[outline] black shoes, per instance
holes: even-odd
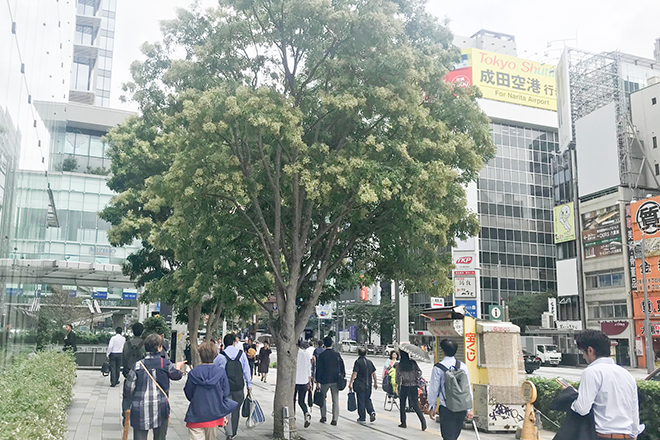
[[[337,426],[337,420],[332,420],[331,423],[332,426]]]
[[[320,419],[320,423],[324,423],[328,420],[324,417],[323,417]]]
[[[407,428],[407,425],[404,423],[400,424],[399,423],[398,427],[403,428]]]
[[[310,426],[311,422],[311,414],[306,412],[305,417],[304,427],[307,428]]]
[[[370,422],[375,422],[376,418],[376,414],[374,411],[372,414],[371,412],[370,418]]]

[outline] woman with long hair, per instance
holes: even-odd
[[[427,426],[426,421],[418,403],[418,386],[419,380],[422,376],[422,372],[416,362],[409,357],[408,353],[401,351],[400,356],[401,360],[396,366],[396,375],[397,391],[400,398],[400,419],[401,423],[398,427],[407,428],[406,419],[406,401],[415,412],[420,420],[422,431],[426,430]]]

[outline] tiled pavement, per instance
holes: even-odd
[[[113,388],[109,387],[109,377],[103,377],[99,371],[87,371],[79,370],[74,392],[74,399],[68,410],[68,440],[121,440],[121,385]],[[341,412],[338,426],[318,423],[319,411],[316,406],[312,411],[313,418],[311,428],[299,430],[301,437],[306,440],[367,439],[395,439],[440,440],[439,425],[426,419],[429,427],[425,433],[420,430],[418,421],[414,414],[408,414],[408,429],[398,428],[399,418],[396,408],[390,412],[383,410],[384,394],[379,390],[374,392],[373,399],[377,414],[377,422],[364,425],[356,423],[357,414],[346,411],[346,390],[340,394]],[[267,422],[253,429],[246,429],[242,418],[237,440],[265,440],[272,437],[272,400],[275,388],[273,383],[264,384],[258,381],[254,385],[253,390],[267,417]],[[188,404],[183,393],[185,378],[180,381],[171,383],[171,420],[167,440],[184,440],[188,438],[188,432],[183,420]],[[512,434],[480,433],[480,438],[484,440],[512,440],[516,437]],[[461,436],[461,440],[471,440],[477,438],[473,431],[464,430]],[[540,437],[544,440],[550,440],[554,434],[544,431]],[[268,377],[275,380],[275,370]],[[223,440],[224,436],[221,432],[218,439]],[[131,430],[128,439],[133,439]]]

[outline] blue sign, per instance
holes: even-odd
[[[6,294],[9,295],[13,296],[18,295],[22,295],[23,293],[23,289],[21,288],[6,288]]]
[[[136,300],[137,298],[137,292],[132,292],[124,291],[122,295],[122,298],[125,300]]]
[[[93,298],[96,299],[107,299],[107,295],[108,295],[107,291],[97,291],[93,292]]]
[[[475,318],[477,317],[477,304],[476,300],[456,300],[455,303],[456,306],[464,306],[467,314]]]
[[[357,341],[357,327],[355,326],[350,326],[349,329],[349,339],[351,339],[355,341]]]
[[[156,311],[159,312],[160,312],[161,306],[160,302],[157,302],[156,307]]]
[[[76,297],[77,293],[77,291],[76,290],[73,290],[69,291],[69,296],[73,298]]]

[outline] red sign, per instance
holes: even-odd
[[[456,262],[457,265],[467,265],[472,263],[473,257],[471,256],[465,256],[457,259]]]
[[[477,272],[472,270],[464,271],[455,270],[453,273],[457,276],[462,275],[475,275],[476,273]]]
[[[467,361],[472,362],[476,360],[476,333],[466,333],[465,337],[466,345],[466,357]]]
[[[465,67],[467,68],[462,68],[451,71],[444,77],[444,81],[457,84],[458,86],[465,87],[472,85],[472,67]]]
[[[624,332],[628,327],[629,323],[625,321],[606,321],[601,323],[601,330],[609,336],[615,336],[620,334]]]

